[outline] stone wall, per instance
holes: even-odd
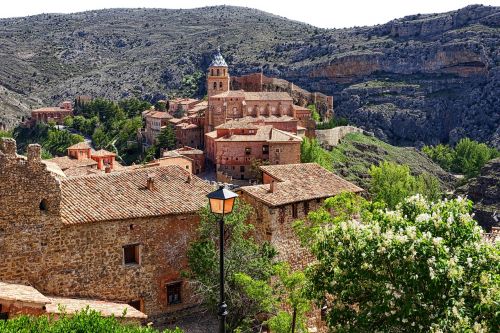
[[[195,236],[199,218],[197,214],[174,215],[71,225],[63,224],[59,214],[61,196],[59,181],[46,168],[45,164],[39,160],[40,146],[30,144],[27,161],[15,155],[15,141],[7,139],[2,141],[0,147],[0,232],[0,250],[2,261],[0,268],[0,281],[31,285],[46,295],[98,299],[119,302],[143,300],[143,311],[151,317],[189,307],[197,303],[190,293],[188,283],[182,282],[182,304],[168,305],[166,285],[171,282],[183,281],[179,273],[187,268],[186,251],[189,243]],[[140,265],[123,265],[123,245],[140,244]]]
[[[327,148],[327,149],[335,146],[339,144],[342,139],[348,134],[357,132],[361,133],[365,132],[361,129],[353,126],[341,126],[330,129],[322,130],[316,130],[316,137],[320,144]]]

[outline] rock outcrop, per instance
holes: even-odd
[[[496,158],[487,163],[481,170],[481,172],[479,176],[470,180],[467,184],[457,189],[456,193],[460,195],[465,195],[474,202],[474,210],[476,219],[489,233],[492,226],[500,227],[500,158]]]

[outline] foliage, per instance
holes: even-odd
[[[268,243],[258,244],[252,235],[254,227],[245,221],[251,212],[251,207],[240,200],[236,200],[233,212],[225,217],[225,242],[224,253],[225,275],[225,293],[230,315],[227,318],[229,332],[237,328],[244,332],[251,331],[256,315],[270,310],[272,302],[268,301],[271,290],[267,284],[274,271],[273,260],[277,253]],[[218,246],[219,238],[218,217],[211,213],[207,206],[200,213],[199,239],[192,243],[188,251],[188,261],[190,270],[187,274],[192,279],[196,293],[204,299],[204,304],[210,309],[216,311],[219,303],[219,259]]]
[[[109,140],[109,139],[104,131],[101,127],[97,127],[99,128],[96,128],[92,136],[92,141],[96,149],[103,149],[107,147]]]
[[[422,151],[445,170],[463,174],[468,178],[474,177],[478,175],[482,167],[490,160],[499,156],[500,156],[500,153],[497,149],[488,147],[486,144],[475,141],[468,138],[463,138],[456,144],[455,148],[445,145],[440,144],[436,146],[423,146]]]
[[[332,170],[333,157],[330,153],[322,148],[317,140],[313,138],[311,139],[304,136],[301,146],[301,162],[306,163],[314,162],[317,163],[323,167],[328,170]]]
[[[329,129],[341,126],[346,126],[348,125],[348,121],[346,118],[333,116],[333,117],[328,120],[329,121],[317,123],[316,128],[316,129],[321,130]]]
[[[44,148],[42,146],[41,153],[41,158],[44,160],[53,158],[53,155]]]
[[[306,107],[311,111],[311,118],[317,123],[321,121],[320,115],[316,108],[316,106],[315,104],[311,104]]]
[[[307,221],[296,222],[295,227],[303,244],[309,248],[317,260],[305,273],[309,281],[308,295],[320,305],[326,298],[328,302],[327,323],[331,330],[337,332],[493,332],[497,330],[499,321],[498,302],[500,298],[500,243],[493,244],[482,240],[481,230],[470,214],[472,203],[461,198],[430,203],[424,197],[417,195],[406,199],[393,210],[381,209],[379,204],[373,204],[350,194],[327,200],[326,207],[310,213]],[[331,215],[327,208],[343,212],[337,215]],[[346,202],[353,209],[349,212],[345,210]],[[360,221],[353,220],[355,215]]]
[[[259,183],[262,183],[262,171],[260,170],[260,166],[267,165],[269,165],[270,162],[267,160],[256,159],[252,159],[251,161],[250,168],[250,176],[252,179],[256,179]]]
[[[51,316],[42,316],[38,317],[26,316],[21,316],[5,321],[0,321],[0,331],[5,333],[24,332],[51,333],[60,333],[67,332],[82,333],[86,332],[101,333],[159,333],[159,331],[148,326],[142,327],[137,325],[125,324],[119,322],[117,318],[111,317],[102,317],[100,313],[87,308],[72,315],[61,314],[57,320]],[[177,328],[173,330],[166,329],[163,333],[182,333],[181,329]]]
[[[201,92],[202,87],[204,87],[203,81],[205,77],[203,71],[196,71],[192,74],[184,75],[181,81],[181,86],[180,95],[182,96],[193,97],[202,95]]]
[[[273,295],[281,305],[285,308],[291,309],[292,313],[282,310],[280,310],[272,317],[267,321],[272,332],[280,333],[299,332],[307,332],[306,323],[306,312],[310,310],[310,302],[307,298],[305,292],[306,279],[303,271],[296,271],[292,272],[288,264],[281,264],[276,266],[276,273],[278,278],[273,284]]]
[[[140,100],[136,98],[131,98],[127,99],[119,100],[118,104],[120,108],[124,110],[127,115],[128,118],[132,118],[138,116],[140,116],[143,111],[148,110],[150,109],[152,105],[148,101]]]
[[[13,135],[12,131],[8,131],[0,130],[0,138],[4,137],[8,138],[12,138],[13,136]]]
[[[62,156],[66,155],[68,147],[79,142],[83,142],[85,140],[81,135],[73,134],[65,130],[59,130],[54,128],[50,128],[48,132],[47,138],[42,143],[43,148],[48,152],[53,155],[58,156]]]
[[[378,166],[372,166],[370,170],[371,180],[370,192],[374,200],[386,203],[389,208],[393,208],[406,197],[419,193],[431,200],[436,200],[440,198],[441,194],[439,183],[435,178],[427,174],[415,177],[411,175],[410,168],[406,165],[400,165],[390,162],[383,162]]]
[[[161,149],[165,149],[170,150],[175,149],[176,143],[176,139],[174,130],[173,126],[169,125],[166,126],[166,127],[161,130],[157,138],[156,144],[154,145],[155,147],[155,153],[156,157],[161,157],[160,155]]]

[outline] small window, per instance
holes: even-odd
[[[48,209],[48,204],[46,199],[42,199],[40,202],[39,207],[40,211],[46,212]]]
[[[321,201],[321,199],[317,198],[316,201],[316,203],[320,203]]]
[[[245,148],[245,153],[246,155],[250,155],[251,153],[251,149],[252,148],[249,147]]]
[[[275,152],[276,150],[276,153],[280,153],[280,148],[276,148]]]
[[[240,166],[240,172],[245,172],[245,166]]]
[[[218,69],[216,69],[216,73],[218,73],[215,75],[220,76],[220,70]]]
[[[222,89],[223,83],[221,82],[219,82],[219,88]]]
[[[140,248],[139,244],[133,244],[131,245],[127,245],[123,246],[123,261],[125,265],[136,265],[140,264]]]
[[[213,84],[213,89],[217,89],[217,84],[215,81]]]
[[[298,215],[297,210],[297,204],[292,204],[292,216],[293,218],[297,218]]]
[[[189,167],[190,166],[186,165],[186,169],[189,169]]]
[[[142,311],[142,302],[139,298],[138,300],[135,300],[128,302],[128,306],[129,305],[139,311]]]
[[[166,285],[167,291],[167,304],[169,305],[180,304],[181,302],[181,292],[182,282],[174,282],[176,283],[171,283]]]
[[[264,154],[268,154],[269,152],[269,145],[263,145],[262,150],[262,151]]]
[[[309,211],[309,202],[304,202],[304,214],[305,214],[307,215]]]

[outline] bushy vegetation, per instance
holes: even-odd
[[[13,132],[9,131],[0,130],[0,138],[4,137],[11,138],[12,138],[12,133]]]
[[[7,333],[29,332],[38,333],[66,333],[68,332],[79,333],[160,333],[161,332],[148,326],[144,327],[136,325],[126,324],[120,323],[120,321],[113,317],[102,317],[99,312],[88,308],[71,315],[61,314],[58,319],[48,316],[33,317],[31,316],[21,316],[5,321],[0,321],[0,332]],[[163,333],[183,333],[179,328],[172,330],[164,330]]]
[[[320,114],[317,110],[316,105],[312,104],[311,104],[306,107],[311,111],[311,118],[316,122],[320,122],[321,120]]]
[[[369,190],[374,201],[380,201],[386,203],[389,208],[393,209],[404,199],[417,193],[423,195],[429,200],[434,201],[440,199],[442,194],[439,182],[436,178],[428,174],[423,174],[416,176],[411,175],[410,168],[406,165],[400,165],[390,162],[383,162],[378,166],[372,165],[370,169],[371,185]]]
[[[32,143],[39,143],[42,147],[42,158],[49,158],[53,156],[61,156],[66,155],[66,149],[73,144],[84,141],[84,139],[81,135],[73,134],[65,130],[58,129],[53,123],[47,124],[43,123],[39,123],[32,128],[18,127],[14,129],[13,136],[17,140],[18,151],[24,153],[28,145]]]
[[[500,258],[500,245],[486,242],[482,239],[481,230],[470,214],[472,203],[463,199],[445,200],[430,202],[420,195],[415,195],[404,200],[393,210],[386,209],[383,204],[369,202],[352,194],[344,194],[326,200],[324,208],[309,213],[307,220],[296,222],[295,228],[304,246],[308,247],[317,260],[306,271],[308,294],[318,304],[327,303],[327,324],[333,332],[497,332],[499,322],[498,301],[500,297],[500,273],[498,265]]]
[[[168,125],[160,131],[159,135],[158,135],[156,143],[150,146],[146,152],[145,161],[150,161],[156,158],[160,158],[161,152],[163,150],[171,150],[175,148],[176,144],[176,139],[174,130],[172,126]]]
[[[305,278],[301,272],[292,272],[287,265],[276,261],[277,251],[267,242],[258,241],[253,236],[254,226],[246,221],[253,208],[237,199],[233,212],[225,217],[225,246],[224,250],[225,278],[225,292],[229,313],[227,320],[227,328],[229,332],[254,332],[262,327],[264,322],[256,317],[269,318],[268,323],[273,328],[273,332],[282,333],[290,332],[292,323],[295,323],[295,332],[305,332],[305,313],[309,308],[309,302],[303,293]],[[217,311],[219,302],[219,259],[218,246],[219,238],[218,217],[210,213],[209,208],[204,208],[200,214],[201,218],[199,230],[199,239],[191,245],[188,251],[188,261],[190,270],[186,273],[192,280],[195,291],[204,301],[209,310]],[[292,311],[288,312],[281,309],[280,305],[286,305]]]
[[[314,138],[310,138],[304,137],[301,146],[301,163],[309,163],[313,162],[318,164],[326,169],[331,171],[333,167],[333,157],[331,153],[321,147],[318,141]]]
[[[316,124],[316,129],[321,130],[329,129],[341,126],[346,126],[348,125],[348,121],[346,118],[333,116],[333,117],[329,119],[330,120],[324,122],[320,122]]]
[[[500,156],[500,152],[496,149],[468,138],[462,138],[454,148],[448,145],[441,144],[434,146],[423,146],[422,151],[430,157],[433,161],[437,163],[445,170],[457,173],[463,174],[468,178],[477,176],[484,165],[490,160],[499,156]]]

